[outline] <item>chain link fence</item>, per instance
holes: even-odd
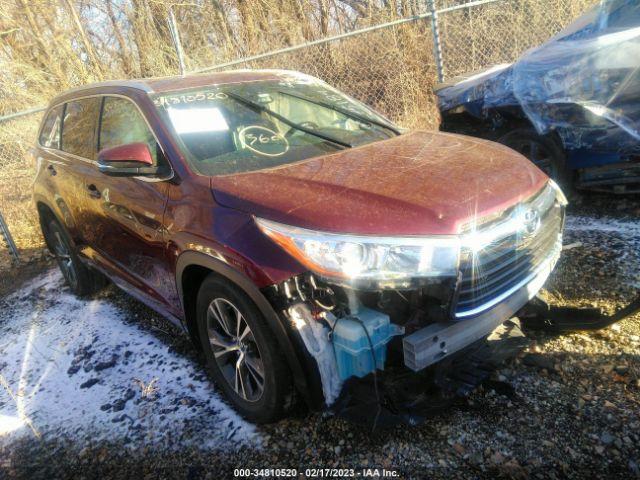
[[[541,44],[557,33],[573,20],[598,2],[593,0],[505,0],[483,4],[472,8],[446,11],[462,3],[458,0],[440,0],[439,28],[441,40],[444,72],[447,78],[478,70],[491,65],[514,62],[524,51]]]
[[[10,235],[21,254],[21,259],[28,260],[36,256],[40,256],[44,243],[39,228],[37,216],[31,201],[31,185],[34,174],[34,164],[28,158],[27,152],[34,144],[38,127],[42,113],[38,112],[17,117],[0,123],[0,213],[4,218]],[[0,271],[14,264],[15,258],[0,237]]]
[[[495,64],[514,61],[522,52],[545,41],[598,1],[595,0],[453,0],[425,0],[424,12],[409,18],[396,20],[306,44],[239,60],[232,60],[214,67],[203,65],[196,72],[225,70],[241,68],[283,68],[296,70],[316,76],[380,111],[403,127],[436,129],[440,120],[432,92],[440,75],[449,78]],[[27,150],[33,145],[42,112],[37,112],[0,121],[0,208],[20,251],[38,250],[42,245],[35,213],[30,201],[30,185],[34,166],[25,159]],[[199,66],[198,59],[187,56],[183,61],[190,66]],[[8,253],[0,248],[0,265],[9,261]]]
[[[429,22],[422,20],[380,29],[334,41],[310,46],[298,50],[230,64],[222,68],[208,69],[205,71],[217,71],[244,68],[258,69],[283,68],[304,72],[317,77],[384,113],[388,117],[405,127],[436,127],[438,123],[438,113],[431,99],[433,87],[436,81],[436,66],[433,53],[433,39]]]
[[[305,45],[228,62],[215,67],[206,67],[197,71],[218,71],[241,68],[284,68],[301,71],[318,77],[375,108],[403,127],[412,128],[438,128],[439,116],[432,89],[438,82],[439,69],[446,79],[496,64],[512,62],[526,50],[542,43],[559,31],[598,0],[434,0],[436,23],[432,22],[431,1],[426,0],[424,13],[410,18],[368,28],[360,34],[342,35]],[[437,41],[440,47],[437,54],[433,46]]]

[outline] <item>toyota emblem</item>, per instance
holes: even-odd
[[[540,216],[538,211],[534,209],[528,209],[524,214],[523,221],[524,219],[524,231],[527,236],[530,236],[536,233],[539,228],[540,228],[541,222]]]

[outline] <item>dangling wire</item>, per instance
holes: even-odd
[[[377,409],[372,428],[372,432],[375,430],[382,410],[382,406],[379,392],[377,374],[377,361],[372,341],[368,331],[363,321],[356,317],[350,317],[350,319],[357,321],[363,329],[366,335],[369,345],[370,352],[373,362],[374,389],[377,403]],[[345,317],[337,317],[332,326],[331,325],[330,339],[333,349],[335,359],[337,364],[338,362],[337,354],[333,338],[335,329],[339,321]]]
[[[372,432],[374,431],[377,425],[382,409],[382,407],[378,388],[377,369],[377,361],[372,341],[368,331],[363,321],[357,317],[353,317],[353,319],[359,322],[363,329],[367,337],[373,362],[374,389],[378,406],[375,418],[373,424],[372,428]]]

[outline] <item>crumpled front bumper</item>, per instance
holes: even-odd
[[[471,318],[461,321],[440,322],[431,324],[403,338],[404,364],[413,371],[419,371],[433,364],[462,349],[492,332],[495,328],[512,317],[534,297],[542,287],[556,264],[562,248],[559,243],[543,263],[523,282],[492,308]]]

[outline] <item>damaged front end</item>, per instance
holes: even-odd
[[[404,421],[413,424],[470,392],[488,378],[496,363],[525,345],[517,320],[510,321],[539,291],[559,258],[566,201],[554,182],[549,182],[540,192],[500,213],[465,224],[457,236],[388,238],[343,236],[319,233],[259,220],[259,224],[266,234],[309,267],[310,271],[268,288],[264,292],[275,309],[291,327],[307,358],[314,366],[324,403],[335,411],[374,426]]]

